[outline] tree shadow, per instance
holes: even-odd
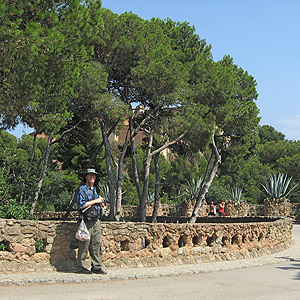
[[[283,256],[279,256],[281,257],[275,257],[279,259],[284,259],[295,262],[300,262],[300,259],[296,259],[292,257],[288,256],[289,257],[284,256],[286,257]]]
[[[291,266],[279,267],[275,267],[278,269],[288,271],[299,270],[299,271],[296,276],[291,279],[298,280],[300,280],[300,263],[296,263],[294,264],[289,265]],[[300,260],[296,260],[299,262],[300,262]]]
[[[78,244],[75,235],[76,231],[78,227],[78,223],[76,222],[64,221],[57,224],[56,229],[56,233],[53,237],[53,243],[50,252],[50,264],[59,272],[69,273],[74,271],[76,263],[76,259]]]

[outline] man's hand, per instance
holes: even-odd
[[[96,198],[98,199],[94,199],[95,201],[95,203],[102,204],[100,203],[104,203],[104,198],[100,197]]]

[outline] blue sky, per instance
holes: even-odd
[[[300,99],[300,0],[187,0],[183,1],[177,0],[103,0],[102,5],[116,13],[120,14],[127,11],[131,11],[146,20],[155,17],[163,19],[170,18],[175,21],[187,21],[196,28],[196,33],[208,43],[212,45],[212,53],[215,61],[221,60],[223,56],[228,54],[234,59],[234,63],[249,73],[256,79],[259,96],[256,103],[260,111],[261,125],[267,124],[272,126],[278,131],[283,133],[287,139],[300,140],[300,107],[298,103]],[[31,130],[20,127],[14,133],[18,136]]]
[[[102,5],[116,13],[120,14],[127,11],[131,11],[144,19],[155,17],[163,19],[169,18],[175,21],[187,21],[196,28],[196,33],[208,43],[212,45],[212,52],[215,62],[221,59],[228,54],[234,59],[234,63],[249,73],[256,79],[259,96],[256,103],[260,111],[261,125],[267,124],[272,126],[278,131],[283,133],[287,139],[300,140],[300,48],[300,0],[187,0],[183,1],[177,0],[103,0]]]

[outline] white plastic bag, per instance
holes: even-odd
[[[90,239],[90,235],[85,223],[82,219],[78,227],[77,231],[75,235],[75,238],[81,241],[85,241]]]

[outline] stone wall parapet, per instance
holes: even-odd
[[[242,222],[241,218],[235,224],[235,218],[214,218],[210,220],[223,219],[216,223],[209,222],[209,217],[206,223],[146,223],[124,222],[102,222],[103,258],[104,266],[108,268],[124,268],[158,266],[173,264],[196,263],[254,257],[282,250],[292,245],[292,220],[287,218],[280,219],[264,218],[254,220],[257,222]],[[77,242],[74,236],[78,225],[71,221],[43,221],[0,219],[0,245],[6,245],[5,251],[0,251],[0,272],[21,272],[54,270],[61,271],[72,271],[75,265],[77,250]],[[37,252],[37,244],[41,246]]]
[[[270,201],[268,198],[263,204],[249,204],[245,202],[238,203],[233,201],[226,201],[225,210],[226,216],[237,217],[245,217],[252,216],[250,217],[263,216],[289,217],[300,221],[300,203],[291,203],[287,200]],[[190,217],[192,213],[193,207],[193,203],[184,203],[180,206],[164,204],[159,204],[158,216],[171,216],[175,217],[180,216],[185,216]],[[43,212],[38,212],[33,215],[40,220],[64,220],[66,212],[54,212],[47,211]],[[138,213],[138,206],[122,206],[121,213],[122,218],[128,221],[137,219]],[[209,206],[204,202],[199,212],[199,217],[207,216],[209,211]],[[73,221],[78,220],[78,211],[72,211],[66,220]],[[146,215],[151,217],[153,210],[153,205],[146,205]]]

